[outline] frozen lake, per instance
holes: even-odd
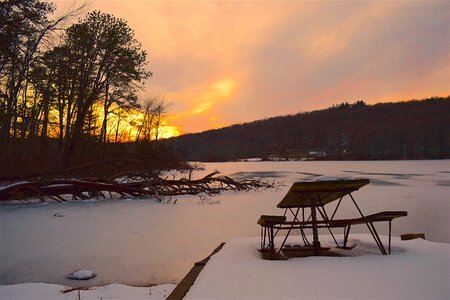
[[[63,285],[94,286],[116,283],[131,285],[144,285],[179,282],[189,270],[194,262],[204,258],[221,242],[236,237],[259,236],[260,229],[256,222],[261,214],[283,214],[276,206],[293,182],[312,179],[322,176],[368,178],[372,183],[353,194],[364,214],[368,214],[386,210],[407,210],[408,216],[393,221],[393,235],[423,232],[428,240],[449,243],[450,205],[449,189],[450,175],[449,160],[425,161],[274,162],[204,163],[206,170],[198,173],[199,177],[217,168],[222,174],[237,177],[253,176],[281,181],[285,184],[278,190],[243,193],[228,192],[212,198],[214,204],[203,203],[197,196],[179,197],[176,204],[161,204],[151,200],[123,200],[31,205],[0,205],[0,284],[35,282],[59,283]],[[97,273],[97,277],[87,282],[75,282],[65,279],[66,275],[78,269],[90,269]],[[347,201],[342,204],[340,217],[354,217],[358,211]],[[354,226],[352,233],[367,232],[365,226]],[[380,234],[387,234],[387,226],[378,224]],[[64,217],[54,217],[57,212]]]

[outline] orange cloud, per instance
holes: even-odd
[[[210,122],[214,122],[220,120],[220,117],[215,115],[211,116],[210,115],[209,120]]]
[[[339,102],[363,99],[369,102],[376,101],[425,97],[448,92],[449,58],[448,54],[449,18],[447,1],[353,1],[347,2],[321,1],[217,2],[145,1],[93,1],[90,9],[98,9],[126,19],[149,56],[149,68],[155,76],[148,80],[147,91],[164,95],[172,103],[168,125],[177,127],[181,132],[195,132],[217,127],[221,124],[229,124],[326,107]],[[69,2],[57,1],[57,5],[62,7]]]
[[[204,86],[170,95],[168,96],[173,101],[177,101],[172,99],[182,100],[185,104],[182,110],[172,113],[170,119],[170,123],[189,131],[194,130],[198,131],[198,128],[217,128],[218,124],[217,121],[222,118],[217,115],[218,107],[233,100],[231,99],[237,90],[237,81],[231,76],[223,76],[219,79],[208,83]]]

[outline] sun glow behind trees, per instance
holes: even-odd
[[[132,142],[146,142],[123,149],[135,149],[156,160],[161,157],[159,147],[151,141],[178,135],[177,127],[167,126],[167,104],[163,96],[142,96],[145,92],[145,80],[152,76],[147,66],[147,54],[124,19],[98,11],[93,11],[69,25],[62,22],[77,14],[81,9],[76,9],[55,20],[48,19],[54,7],[51,3],[35,0],[7,0],[0,3],[0,165],[6,163],[11,166],[32,157],[48,156],[48,161],[41,160],[41,167],[50,164],[59,168],[68,166],[74,162],[86,161],[85,155],[94,160],[92,151],[96,148],[98,157],[103,158],[107,148],[115,150],[121,147],[108,147],[109,143]]]
[[[137,109],[125,110],[114,104],[107,116],[107,124],[106,141],[110,143],[143,141],[144,137],[139,133],[142,129],[144,117],[144,111]],[[165,139],[178,136],[181,134],[179,128],[167,124],[167,116],[164,114],[158,117],[155,116],[155,120],[151,127],[151,132],[150,135],[152,141],[158,136],[158,139]],[[104,116],[103,108],[96,103],[92,112],[88,126],[86,129],[88,134],[94,137],[99,136]],[[50,118],[51,120],[48,133],[48,137],[57,138],[61,135],[57,120],[57,112],[54,110],[50,112]],[[65,121],[63,121],[65,126],[66,126]]]

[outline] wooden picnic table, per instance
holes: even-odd
[[[261,225],[261,251],[269,251],[271,259],[275,258],[275,244],[274,239],[279,230],[287,230],[287,233],[279,249],[278,254],[280,253],[288,237],[293,229],[300,229],[305,244],[308,242],[304,233],[304,229],[312,229],[313,238],[312,249],[314,255],[320,255],[322,250],[319,239],[318,228],[327,228],[339,248],[340,246],[334,237],[334,235],[330,228],[344,228],[344,243],[342,247],[346,248],[349,233],[352,225],[362,224],[366,224],[376,243],[383,255],[390,254],[391,234],[391,223],[393,219],[407,215],[406,211],[385,211],[375,214],[365,216],[362,212],[351,193],[356,191],[370,182],[368,179],[360,179],[356,180],[340,180],[305,182],[298,182],[293,184],[286,195],[276,207],[285,209],[285,216],[270,216],[264,215],[258,220],[258,224]],[[348,195],[361,216],[357,218],[349,219],[334,220],[334,218],[343,198]],[[373,223],[377,222],[389,222],[389,247],[387,252],[379,236]],[[339,200],[330,218],[324,207],[327,204]],[[293,221],[286,221],[286,214],[289,210],[293,216]],[[305,215],[305,208],[310,210],[310,214],[307,219]]]

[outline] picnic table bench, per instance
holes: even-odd
[[[262,215],[257,222],[261,227],[261,252],[269,252],[270,259],[277,257],[283,249],[285,243],[292,230],[299,229],[305,246],[311,246],[304,232],[305,229],[312,229],[313,235],[313,239],[312,248],[314,255],[320,255],[322,250],[329,250],[321,247],[318,236],[318,228],[327,228],[338,247],[347,249],[347,243],[350,230],[352,225],[366,224],[378,247],[383,255],[391,254],[391,224],[393,219],[408,215],[406,211],[385,211],[365,216],[362,212],[351,194],[363,186],[369,183],[369,179],[361,179],[359,180],[343,180],[294,183],[286,195],[278,205],[279,208],[284,208],[285,212],[283,216]],[[361,217],[344,219],[334,219],[343,197],[349,195]],[[377,222],[388,222],[389,226],[389,240],[388,251],[384,246],[380,238],[374,225]],[[275,253],[275,243],[274,238],[280,230],[287,230],[287,233],[277,253]],[[343,245],[339,245],[335,238],[331,228],[344,228],[344,238]],[[339,201],[331,217],[328,217],[324,205],[339,199]],[[293,214],[293,219],[288,221],[286,215],[289,210]],[[312,211],[307,219],[305,215],[305,208],[309,208]],[[323,219],[317,219],[317,211],[322,218]],[[301,217],[299,215],[301,209]]]

